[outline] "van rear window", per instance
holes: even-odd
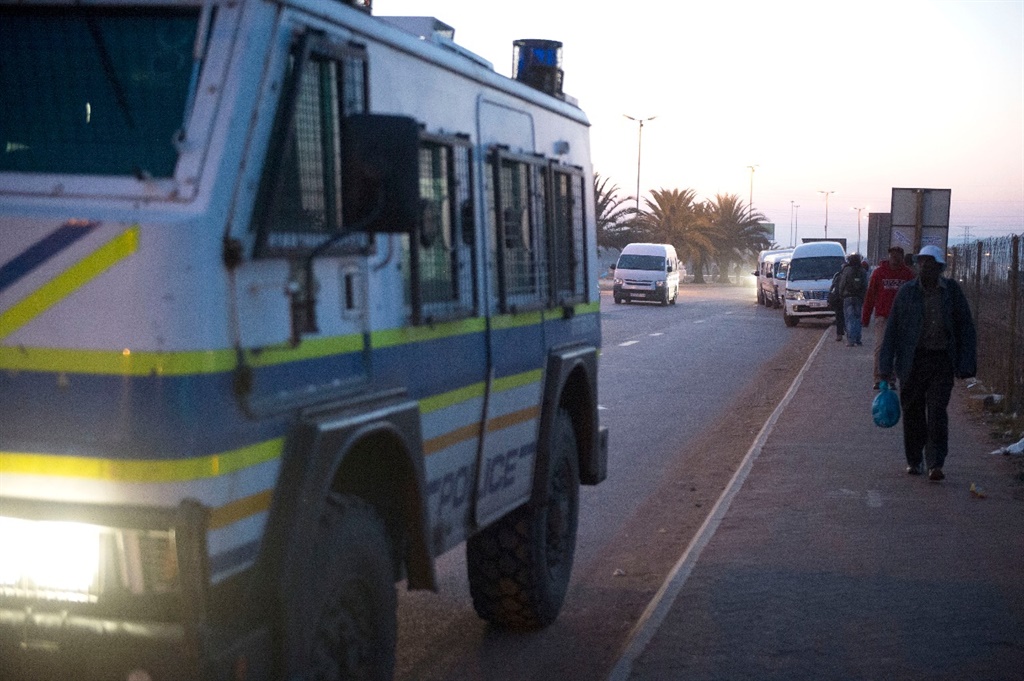
[[[659,271],[665,271],[665,257],[650,255],[622,254],[618,261],[617,267],[621,269]]]

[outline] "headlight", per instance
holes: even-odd
[[[804,300],[803,292],[797,289],[786,289],[786,298],[790,300]]]
[[[109,593],[144,594],[168,593],[177,589],[178,565],[174,530],[147,530],[115,528],[75,522],[42,521],[0,517],[0,595],[7,597],[92,603]]]
[[[664,288],[666,284],[664,280],[661,280],[654,282],[656,288]]]
[[[616,285],[621,285],[624,283],[622,278],[614,278],[612,282]]]

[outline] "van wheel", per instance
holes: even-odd
[[[578,446],[570,415],[563,407],[558,409],[549,437],[545,490],[541,498],[534,498],[470,538],[466,545],[468,577],[474,608],[481,618],[499,627],[522,630],[540,628],[554,621],[562,606],[570,578],[576,542],[579,506]]]
[[[615,305],[616,304],[620,304],[622,303],[622,299],[621,297],[616,295],[617,296],[613,296]]]
[[[397,632],[397,601],[391,543],[383,521],[372,506],[355,497],[335,494],[328,498],[321,518],[317,544],[308,581],[297,601],[298,630],[289,632],[290,666],[299,673],[294,678],[374,681],[393,678]],[[293,654],[298,650],[308,651],[296,660]]]
[[[764,300],[763,293],[760,287],[760,284],[757,284],[758,288],[756,292],[757,302],[758,305],[764,305]]]
[[[783,314],[784,322],[787,327],[796,327],[799,322],[799,318],[789,315],[784,312]]]
[[[660,304],[664,306],[668,305],[670,301],[670,291],[666,288],[661,299]]]

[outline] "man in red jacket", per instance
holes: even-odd
[[[904,259],[904,250],[898,246],[892,246],[888,252],[888,260],[880,263],[871,274],[862,309],[861,323],[864,328],[868,327],[873,312],[876,319],[874,354],[874,389],[880,389],[879,357],[886,324],[897,290],[906,282],[914,279],[916,275],[913,269],[906,265]]]

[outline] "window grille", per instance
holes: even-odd
[[[491,228],[489,232],[489,246],[498,284],[499,308],[504,312],[541,308],[547,300],[547,276],[544,193],[538,189],[543,176],[537,159],[514,156],[501,150],[495,150],[488,176],[487,196]]]
[[[4,100],[0,110],[0,171],[172,178],[178,157],[173,140],[189,114],[186,110],[199,68],[192,53],[200,16],[199,8],[134,7],[129,13],[96,7],[18,6],[5,3],[0,9],[0,91]]]
[[[285,93],[278,114],[274,139],[269,152],[255,220],[261,235],[257,249],[258,255],[283,255],[307,252],[327,238],[343,229],[341,193],[342,116],[365,112],[367,108],[365,54],[360,47],[330,45],[307,35],[290,57]],[[346,244],[342,241],[335,250],[343,250]]]
[[[584,178],[579,169],[565,169],[550,165],[549,205],[551,210],[551,261],[553,304],[564,304],[585,301],[586,293],[585,271],[586,267],[585,255]]]
[[[414,238],[404,240],[405,246],[403,271],[407,272],[406,301],[415,324],[472,315],[475,308],[475,293],[473,283],[473,222],[471,172],[471,151],[465,139],[424,135],[419,154],[421,213]]]

